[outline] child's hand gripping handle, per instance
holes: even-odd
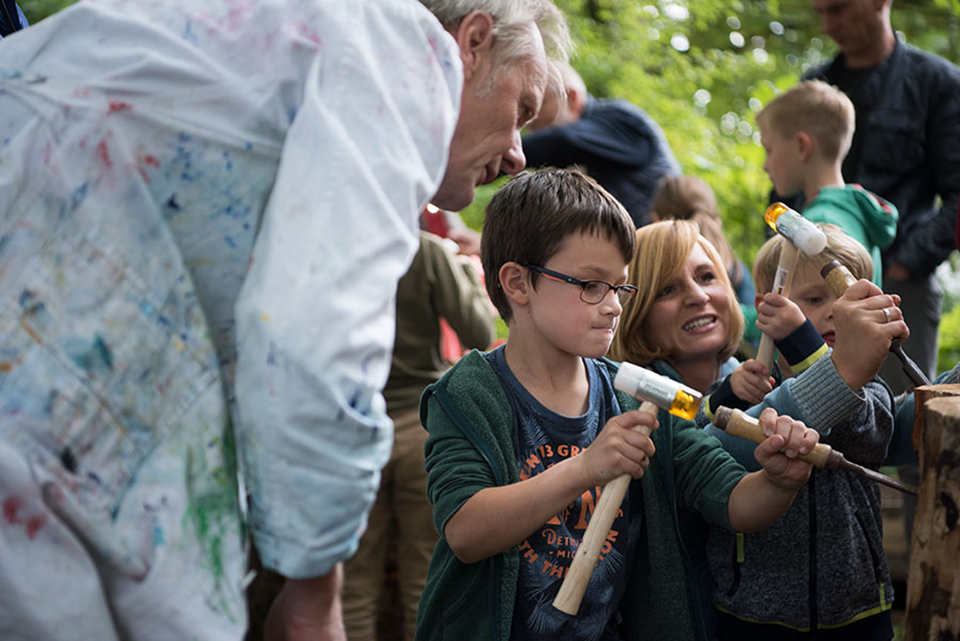
[[[625,474],[605,484],[587,528],[553,603],[554,608],[571,615],[576,615],[604,543],[619,511],[627,490],[632,479],[629,474]],[[655,416],[659,409],[654,403],[645,400],[638,410]],[[649,436],[650,431],[645,425],[633,428]]]
[[[918,496],[919,492],[918,488],[847,460],[842,453],[823,443],[817,443],[811,452],[797,456],[801,460],[823,469],[843,469],[852,471],[874,481],[903,492]],[[716,409],[714,417],[714,425],[728,433],[758,443],[766,439],[758,420],[737,409],[733,409],[722,406]]]
[[[722,406],[716,409],[714,417],[714,425],[732,435],[758,443],[763,442],[767,437],[764,433],[757,419],[748,415],[740,410]],[[811,452],[796,457],[819,468],[837,469],[839,463],[838,456],[843,456],[836,453],[828,444],[818,443]]]
[[[788,240],[782,244],[779,261],[772,292],[789,297],[792,287],[792,280],[799,257],[799,249]],[[770,370],[773,364],[775,349],[774,340],[764,332],[761,337],[757,352],[756,359]]]
[[[783,203],[778,202],[770,205],[764,213],[765,221],[784,238],[781,249],[777,271],[771,291],[789,298],[792,286],[792,281],[798,260],[800,250],[811,256],[821,253],[826,245],[826,236],[819,228]],[[770,370],[773,363],[775,349],[774,340],[764,333],[759,344],[756,359]]]
[[[632,478],[628,473],[607,483],[601,493],[593,514],[553,604],[559,611],[576,616],[602,547],[620,508]],[[642,401],[639,411],[655,415],[660,407],[682,417],[691,419],[696,415],[702,396],[694,390],[661,375],[629,363],[622,363],[614,382],[615,388]],[[638,425],[637,430],[649,435],[649,428]]]

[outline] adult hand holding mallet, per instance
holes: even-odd
[[[603,488],[593,514],[553,604],[556,609],[571,615],[576,615],[603,545],[622,503],[632,478],[629,474],[625,474],[607,483]],[[614,388],[643,401],[638,411],[656,415],[659,407],[683,418],[692,419],[697,413],[702,397],[697,391],[661,375],[630,363],[622,363],[614,380]],[[649,429],[643,426],[635,428],[644,431],[649,437]]]
[[[833,294],[838,298],[842,297],[846,289],[858,281],[849,270],[837,261],[833,260],[827,263],[821,270],[821,274]],[[904,372],[915,386],[930,385],[930,380],[911,358],[904,351],[900,339],[893,339],[889,349],[901,362]],[[888,322],[891,318],[890,310],[884,307],[883,311]]]
[[[765,213],[765,221],[787,241],[782,244],[777,271],[771,291],[789,298],[793,278],[800,251],[812,256],[820,253],[825,248],[827,240],[825,234],[812,223],[779,201],[769,206]],[[758,349],[756,359],[770,369],[773,363],[775,347],[773,340],[767,334],[763,334]]]

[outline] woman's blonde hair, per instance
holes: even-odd
[[[740,344],[744,326],[744,318],[720,255],[710,242],[700,234],[696,222],[682,220],[670,220],[649,224],[637,230],[637,248],[629,267],[627,282],[638,286],[638,293],[624,308],[618,332],[614,339],[610,353],[611,359],[645,365],[657,359],[670,361],[673,356],[657,346],[650,344],[643,330],[643,326],[660,292],[679,276],[696,244],[701,246],[715,267],[717,277],[725,286],[729,301],[730,319],[727,342],[718,357],[718,361],[724,361],[736,351]]]

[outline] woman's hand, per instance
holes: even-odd
[[[832,358],[838,372],[850,388],[857,391],[875,376],[886,359],[893,339],[907,340],[909,329],[903,319],[903,314],[899,307],[899,296],[884,294],[880,288],[870,281],[861,280],[849,287],[841,298],[836,301],[833,310],[836,337]]]

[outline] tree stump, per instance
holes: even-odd
[[[960,385],[919,386],[916,390],[916,405],[917,421],[914,433],[914,444],[919,445],[920,473],[920,493],[914,523],[907,588],[905,634],[907,641],[960,641]]]

